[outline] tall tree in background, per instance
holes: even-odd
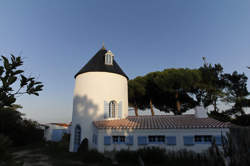
[[[197,104],[189,94],[194,87],[195,87],[197,82],[199,82],[200,78],[199,71],[197,70],[185,69],[182,68],[178,69],[165,69],[165,70],[154,75],[154,76],[148,86],[153,86],[149,88],[154,90],[151,93],[153,97],[153,102],[154,106],[162,111],[168,112],[172,112],[175,114],[181,114],[191,108],[195,107]]]
[[[225,94],[224,94],[223,90],[225,87],[225,82],[223,78],[222,77],[223,71],[223,67],[219,64],[215,64],[213,67],[211,64],[207,64],[206,61],[203,66],[199,68],[201,79],[195,89],[194,87],[193,93],[195,94],[197,102],[201,104],[205,107],[210,106],[208,105],[213,105],[214,109],[214,111],[218,112],[218,108],[217,103],[219,99],[219,98],[223,98]]]
[[[128,90],[129,106],[133,107],[135,112],[135,115],[138,116],[138,108],[140,109],[144,109],[148,107],[149,104],[147,103],[149,102],[147,97],[146,90],[146,81],[144,77],[136,77],[135,79],[131,80],[128,81]]]
[[[245,113],[243,109],[243,107],[250,107],[250,100],[246,98],[249,94],[248,90],[247,89],[247,78],[244,73],[240,74],[237,72],[235,71],[231,74],[224,74],[223,77],[225,81],[226,85],[226,90],[227,96],[225,97],[225,101],[229,103],[233,103],[233,104],[232,108],[225,111],[226,114],[228,115],[232,115],[237,114],[244,115]]]

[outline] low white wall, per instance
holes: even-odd
[[[223,128],[218,128],[214,129],[176,129],[154,130],[148,129],[124,130],[117,130],[107,129],[109,130],[99,129],[98,132],[98,143],[95,148],[100,152],[110,151],[117,150],[126,149],[131,150],[135,150],[146,147],[153,146],[157,147],[164,148],[167,150],[174,150],[174,151],[183,149],[190,150],[197,152],[201,152],[208,149],[211,145],[212,144],[197,144],[186,146],[188,145],[184,145],[183,136],[207,135],[218,136],[222,135],[220,134],[226,135],[227,132],[229,132],[229,129]],[[148,136],[151,135],[157,135],[172,136],[176,136],[176,145],[158,144],[156,144],[138,145],[138,136]],[[104,136],[116,136],[114,135],[121,136],[127,136],[132,135],[134,140],[133,141],[133,145],[119,144],[104,145]]]

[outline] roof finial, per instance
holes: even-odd
[[[104,40],[102,43],[102,49],[105,49],[104,44]]]

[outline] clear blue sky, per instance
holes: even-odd
[[[97,1],[67,0],[1,0],[0,5],[0,55],[7,55],[12,54],[24,56],[24,67],[26,74],[35,76],[46,85],[44,90],[39,97],[31,96],[23,96],[17,100],[24,107],[22,111],[28,117],[43,122],[67,122],[71,121],[74,83],[74,75],[101,47],[104,40],[106,48],[111,50],[115,55],[115,59],[130,78],[145,74],[149,72],[173,67],[178,68],[183,67],[196,68],[202,65],[202,57],[206,56],[209,63],[221,63],[226,73],[236,70],[244,73],[250,78],[250,71],[246,67],[250,62],[250,1],[222,0],[211,0],[207,1],[195,0],[151,0],[139,1],[129,0],[125,1],[119,0],[101,0]]]

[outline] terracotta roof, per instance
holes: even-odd
[[[69,125],[70,124],[62,123],[48,123],[50,124],[64,127],[68,127]]]
[[[158,115],[154,116],[130,116],[124,119],[108,120],[94,121],[93,124],[99,129],[152,129],[166,129],[185,128],[227,128],[229,127],[229,123],[221,122],[217,120],[210,118],[197,118],[193,115]]]

